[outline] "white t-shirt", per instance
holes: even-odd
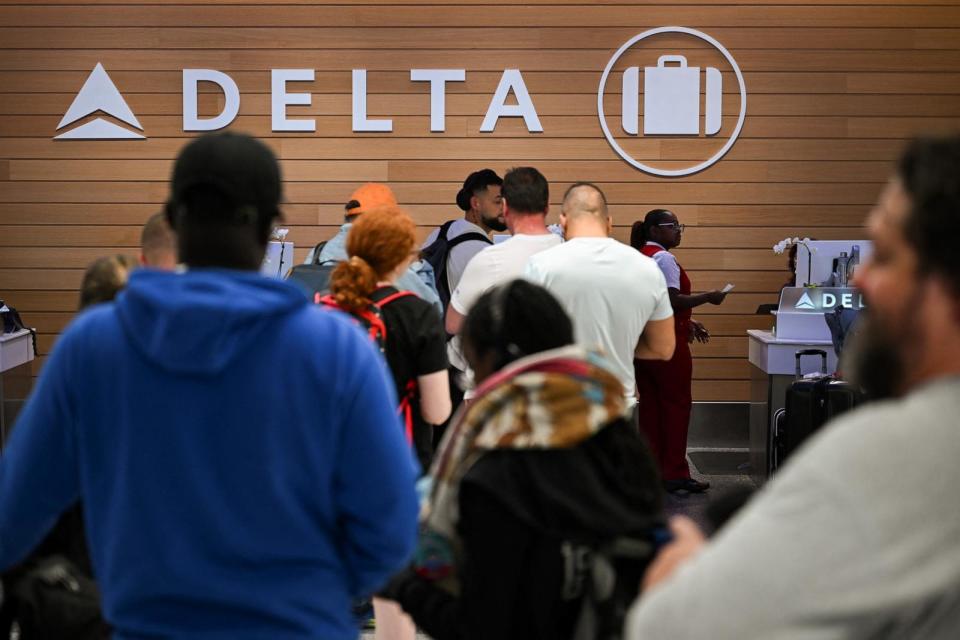
[[[633,366],[634,352],[646,324],[649,320],[662,320],[672,317],[673,313],[663,274],[655,262],[634,249],[611,238],[572,238],[562,245],[535,255],[528,262],[526,274],[531,281],[541,284],[557,297],[572,320],[577,342],[588,348],[601,348],[607,355],[624,385],[625,396],[631,406],[635,402],[635,375]]]
[[[466,315],[479,297],[489,289],[497,285],[522,276],[528,260],[533,255],[561,244],[562,240],[554,234],[548,233],[541,235],[532,235],[518,234],[501,243],[490,246],[476,254],[467,266],[458,285],[451,295],[451,306],[462,315]]]
[[[453,292],[457,286],[467,265],[474,256],[482,250],[492,245],[479,239],[465,241],[450,250],[447,257],[446,274],[449,291]],[[448,230],[447,237],[448,241],[468,233],[477,233],[486,236],[482,228],[464,219],[458,219],[453,222]],[[440,229],[438,226],[427,238],[421,248],[426,248],[435,242],[438,237]]]
[[[457,286],[452,292],[450,306],[459,313],[465,316],[480,296],[494,286],[522,276],[528,260],[532,255],[561,244],[563,240],[551,232],[543,235],[516,234],[503,242],[488,247],[477,253],[467,265]],[[448,355],[452,365],[463,371],[468,367],[463,359],[458,335],[448,345]]]
[[[654,254],[653,258],[663,273],[665,277],[668,288],[680,289],[680,268],[675,256],[658,243],[650,241],[647,243],[660,248],[664,250]]]

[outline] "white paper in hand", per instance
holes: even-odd
[[[721,293],[727,293],[734,289],[736,285],[729,283],[725,285],[721,291],[723,292]]]

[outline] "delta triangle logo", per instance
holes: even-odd
[[[807,292],[804,292],[801,297],[798,301],[795,306],[796,309],[813,310],[817,309],[815,305]]]
[[[105,70],[102,64],[98,62],[57,127],[58,130],[89,115],[99,112],[117,119],[142,131],[143,128]],[[144,136],[99,117],[76,128],[58,135],[53,139],[84,140],[123,139],[144,139]]]

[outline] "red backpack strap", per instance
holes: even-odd
[[[411,296],[416,298],[418,297],[415,293],[405,290],[397,291],[373,303],[379,308],[383,308],[387,304],[401,298]]]
[[[405,433],[408,444],[413,445],[413,408],[412,404],[417,392],[417,384],[415,379],[411,379],[407,383],[402,397],[398,406],[398,414],[403,420]]]
[[[381,344],[386,338],[387,330],[382,317],[378,314],[368,309],[365,309],[354,313],[368,323],[369,327],[368,333],[370,338],[377,344]]]

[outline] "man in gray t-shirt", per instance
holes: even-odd
[[[624,637],[634,640],[732,639],[955,638],[960,634],[960,515],[956,494],[960,481],[960,253],[955,246],[960,230],[960,135],[951,138],[913,142],[900,162],[898,175],[886,186],[867,224],[875,253],[857,272],[856,283],[869,305],[844,367],[874,398],[884,398],[830,424],[794,456],[778,476],[708,544],[691,520],[673,520],[674,542],[663,549],[646,574],[642,594],[628,616]]]
[[[504,232],[507,228],[501,208],[501,188],[503,181],[492,169],[483,169],[471,173],[464,182],[463,186],[456,196],[456,203],[464,212],[463,218],[452,221],[446,232],[446,239],[453,244],[448,253],[445,266],[446,290],[445,303],[449,303],[449,294],[455,290],[467,265],[475,255],[492,244],[489,236],[494,232]],[[432,231],[422,245],[422,249],[426,249],[436,241],[443,226]],[[470,238],[463,241],[455,242],[462,235]],[[445,283],[437,282],[438,291],[443,287]]]

